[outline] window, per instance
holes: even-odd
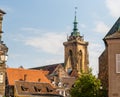
[[[52,92],[54,90],[49,89],[51,88],[46,87],[47,92]]]
[[[28,91],[28,88],[23,86],[21,86],[22,91]]]
[[[40,89],[35,86],[34,87],[35,92],[40,92],[42,90]]]
[[[0,83],[3,83],[3,73],[1,71],[0,76]]]
[[[116,54],[116,73],[120,73],[120,54]]]

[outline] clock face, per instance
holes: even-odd
[[[3,83],[3,74],[4,73],[0,72],[0,83]]]

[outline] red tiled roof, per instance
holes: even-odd
[[[7,68],[6,72],[7,72],[8,81],[9,85],[14,85],[15,83],[15,81],[23,80],[24,82],[24,80],[28,82],[40,82],[38,81],[46,83],[50,83],[50,82],[45,75],[45,74],[46,73],[41,70],[32,70],[17,68]]]

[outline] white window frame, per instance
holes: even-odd
[[[116,73],[120,73],[120,54],[116,54]]]

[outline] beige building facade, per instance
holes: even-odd
[[[107,34],[104,39],[105,46],[105,50],[99,58],[99,78],[101,79],[103,87],[108,91],[107,94],[108,92],[108,97],[120,97],[120,16],[119,18]]]

